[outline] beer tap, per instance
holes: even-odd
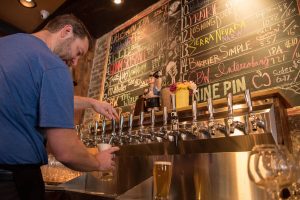
[[[204,126],[199,123],[198,124],[197,115],[197,103],[195,99],[192,104],[192,132],[191,134],[194,138],[191,139],[195,139],[196,136],[200,138],[210,138],[209,131],[208,133],[208,128]]]
[[[116,123],[115,119],[112,119],[111,121],[112,127],[112,131],[111,136],[109,142],[109,144],[116,144],[117,142],[116,143],[117,139],[116,128]]]
[[[194,100],[192,104],[192,119],[191,130],[188,130],[188,128],[186,128],[186,122],[183,122],[181,123],[182,129],[180,129],[180,136],[182,140],[192,140],[196,139],[196,136],[198,136],[199,130],[197,118],[197,102]]]
[[[192,133],[195,135],[198,130],[197,114],[197,102],[194,100],[192,104]]]
[[[101,143],[106,143],[105,137],[106,133],[106,121],[104,118],[102,121],[102,128],[101,139]]]
[[[128,119],[128,128],[129,126],[128,130],[128,134],[127,132],[128,137],[128,141],[129,143],[133,143],[135,140],[135,142],[139,140],[139,136],[132,133],[133,131],[132,132],[133,120],[133,115],[131,112]]]
[[[155,133],[155,111],[153,108],[151,111],[151,133]]]
[[[213,110],[212,99],[210,98],[208,98],[207,103],[209,116],[208,125],[208,131],[210,135],[215,135],[215,123],[213,114]]]
[[[143,142],[144,140],[144,135],[145,129],[143,124],[144,122],[144,113],[143,110],[140,114],[139,119],[140,117],[139,123],[140,121],[140,124],[138,132],[139,138],[139,142]]]
[[[227,98],[228,114],[227,121],[227,125],[229,133],[230,134],[234,133],[235,128],[235,124],[233,114],[233,100],[232,93],[228,93]]]
[[[245,94],[245,100],[247,104],[248,107],[249,117],[248,117],[252,127],[252,131],[257,131],[257,129],[258,127],[265,130],[265,123],[262,119],[258,117],[253,113],[253,109],[252,104],[250,90],[248,89],[246,89]]]
[[[94,128],[92,122],[89,122],[88,125],[88,132],[91,136],[93,134],[94,130]]]
[[[208,98],[207,103],[209,116],[208,125],[208,132],[209,136],[208,137],[214,136],[216,134],[216,130],[218,130],[220,133],[227,134],[226,126],[222,124],[218,123],[216,123],[213,115],[213,108],[212,99],[210,98]]]
[[[248,107],[249,118],[248,116],[248,118],[250,122],[252,127],[252,131],[256,131],[257,130],[257,126],[255,114],[253,113],[253,109],[252,104],[250,91],[251,90],[247,89],[245,91],[245,100]]]
[[[164,107],[163,110],[163,125],[160,129],[156,134],[156,138],[158,142],[160,142],[164,140],[167,140],[168,139],[168,135],[170,131],[168,129],[168,124],[167,126],[168,118],[168,114],[167,107]]]
[[[178,145],[179,133],[180,135],[179,130],[179,123],[178,116],[176,108],[176,101],[175,94],[171,94],[172,104],[171,121],[171,132],[168,136],[170,137],[168,137],[170,141],[175,141],[175,145],[177,146]]]
[[[128,128],[129,126],[128,131],[128,135],[131,135],[132,133],[133,118],[133,115],[134,114],[130,113],[128,121]]]
[[[227,134],[232,134],[236,131],[234,130],[237,129],[241,131],[245,134],[247,133],[246,129],[244,128],[246,127],[244,123],[239,121],[234,121],[233,110],[233,100],[232,93],[229,93],[227,96],[228,115],[226,122],[227,132]]]
[[[156,139],[155,124],[155,111],[153,108],[151,111],[151,124],[150,137],[151,141],[157,140]]]
[[[78,124],[80,125],[76,125],[75,128],[77,132],[77,136],[79,137],[80,141],[84,142],[84,139],[83,126],[82,124]]]
[[[168,127],[167,129],[168,125],[167,127],[168,119],[168,114],[167,107],[164,107],[163,110],[163,121],[162,132],[163,132],[167,133]]]
[[[126,136],[123,131],[124,117],[123,115],[120,115],[119,128],[118,137],[119,135],[119,144],[122,145],[125,143],[128,138]]]
[[[94,131],[94,135],[93,133],[94,139],[94,145],[96,146],[99,140],[98,135],[99,121],[96,120],[95,122]]]
[[[82,124],[79,124],[75,126],[75,129],[78,137],[79,136],[81,139],[81,136]]]
[[[154,135],[153,137],[151,133],[146,133],[146,129],[145,129],[143,124],[144,122],[144,112],[141,112],[140,115],[140,121],[139,136],[140,136],[139,138],[139,142],[144,142],[146,138],[146,142],[149,143],[155,140]]]

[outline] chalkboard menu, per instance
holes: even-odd
[[[107,74],[107,81],[105,87],[105,94],[107,98],[115,102],[116,106],[122,107],[127,112],[147,86],[147,79],[150,72],[159,69],[163,70],[163,84],[166,86],[173,82],[189,80],[193,81],[198,85],[199,93],[197,100],[204,103],[209,96],[214,99],[223,98],[230,92],[234,94],[243,93],[246,88],[255,91],[275,87],[281,88],[295,105],[300,105],[300,54],[299,50],[300,36],[299,0],[253,0],[249,1],[241,0],[172,0],[165,3],[146,16],[116,33],[112,36]]]

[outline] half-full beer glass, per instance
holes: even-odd
[[[172,163],[168,161],[156,161],[154,164],[153,170],[154,188],[154,200],[166,200],[168,199],[171,182],[172,174]]]

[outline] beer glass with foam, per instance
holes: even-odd
[[[99,176],[100,176],[102,180],[108,180],[106,181],[112,180],[113,174],[113,170],[107,170],[99,172]],[[110,144],[104,143],[101,143],[97,144],[97,146],[99,151],[103,151],[108,149],[112,147],[112,145]]]
[[[167,200],[169,196],[169,192],[171,183],[172,173],[172,163],[168,161],[156,161],[154,164],[153,170],[154,188],[154,200]]]

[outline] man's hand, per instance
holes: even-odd
[[[75,110],[80,109],[84,109],[91,108],[96,112],[103,115],[109,119],[118,119],[119,117],[117,111],[113,108],[111,104],[108,103],[103,101],[99,101],[95,99],[86,97],[75,96],[74,99],[74,106]]]
[[[119,150],[119,148],[117,147],[113,147],[106,150],[100,152],[96,155],[96,159],[98,160],[100,167],[99,165],[99,170],[107,170],[114,169],[115,167],[114,155],[113,153]]]
[[[111,106],[112,105],[108,103],[103,101],[102,102],[100,101],[95,101],[92,106],[94,111],[98,113],[103,115],[109,119],[118,119],[119,117],[117,111]]]

